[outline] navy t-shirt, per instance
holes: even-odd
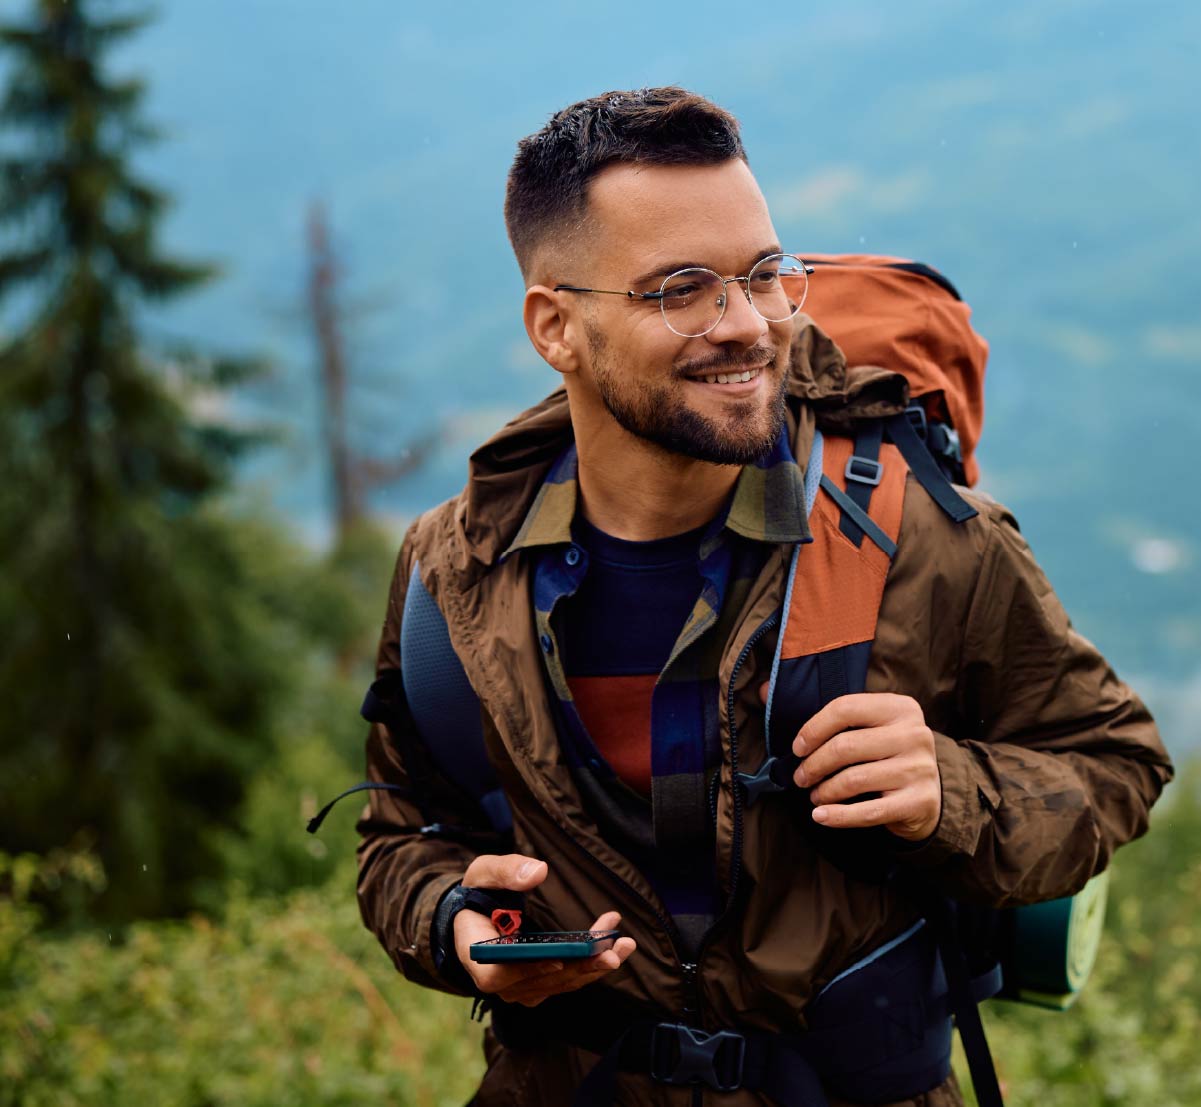
[[[698,545],[705,527],[668,538],[641,542],[611,537],[577,515],[572,527],[573,537],[589,554],[588,572],[576,593],[565,601],[562,624],[562,661],[573,699],[593,743],[620,779],[647,798],[651,790],[651,703],[655,684],[704,585],[698,570]]]

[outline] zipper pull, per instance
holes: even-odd
[[[683,1011],[684,1015],[695,1015],[699,1010],[698,965],[694,962],[683,962],[681,967],[683,972],[685,997]]]

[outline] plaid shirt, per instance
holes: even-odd
[[[726,509],[702,532],[698,545],[699,595],[674,644],[653,692],[651,722],[651,804],[618,779],[592,743],[574,702],[562,664],[556,613],[562,601],[576,592],[588,571],[588,553],[573,541],[571,527],[578,505],[578,458],[573,443],[551,467],[517,535],[503,557],[527,550],[535,558],[533,576],[534,616],[549,683],[557,699],[559,732],[564,753],[591,811],[605,834],[644,871],[692,945],[712,920],[716,894],[711,852],[712,830],[709,795],[720,761],[718,662],[738,614],[772,544],[807,541],[803,472],[794,457],[784,430],[768,457],[742,469]]]

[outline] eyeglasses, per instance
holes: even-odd
[[[668,275],[657,292],[614,291],[559,284],[553,290],[626,296],[629,300],[658,301],[665,324],[674,333],[682,337],[700,337],[712,331],[722,319],[728,302],[726,286],[730,283],[739,283],[751,306],[764,321],[771,323],[786,322],[800,310],[807,296],[808,276],[815,271],[794,254],[774,254],[759,260],[747,276],[724,278],[708,268],[687,268]]]

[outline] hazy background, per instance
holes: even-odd
[[[301,0],[210,0],[164,4],[159,21],[113,58],[151,81],[150,112],[171,137],[138,163],[178,197],[164,237],[170,246],[224,263],[228,277],[149,320],[155,332],[273,354],[285,385],[268,403],[296,421],[291,449],[258,458],[247,472],[304,534],[319,542],[328,530],[320,456],[305,436],[317,420],[311,348],[299,305],[304,274],[304,217],[312,200],[324,200],[354,300],[366,309],[348,332],[361,387],[360,435],[379,443],[403,440],[438,415],[450,433],[422,474],[378,495],[375,507],[401,520],[458,490],[471,446],[556,383],[529,347],[519,320],[520,280],[500,219],[504,180],[516,142],[567,102],[608,89],[679,82],[735,111],[784,244],[800,252],[870,251],[919,258],[946,272],[973,307],[975,324],[991,343],[981,485],[1011,506],[1077,623],[1154,702],[1174,749],[1198,744],[1201,702],[1201,502],[1193,447],[1201,414],[1201,133],[1200,8],[1192,3],[969,3],[677,4],[459,4],[442,9],[369,0],[339,5]]]

